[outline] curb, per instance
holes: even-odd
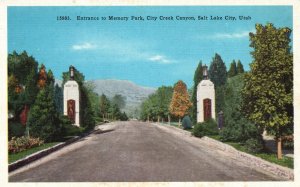
[[[70,139],[65,142],[63,142],[51,147],[37,152],[27,156],[24,158],[16,161],[8,165],[8,172],[11,172],[32,162],[33,162],[54,152],[62,148],[79,140],[80,139],[85,137],[99,130],[100,129],[96,129],[97,127],[96,125],[95,129],[80,136],[75,136],[74,138]]]
[[[199,140],[203,140],[207,145],[215,148],[221,151],[229,153],[233,158],[240,160],[245,163],[249,166],[259,168],[272,174],[288,180],[294,180],[294,170],[289,168],[278,165],[267,161],[263,159],[244,152],[240,151],[229,145],[211,138],[205,136],[201,138],[199,138]],[[192,136],[191,132],[185,131],[181,129],[168,125],[156,123],[153,124],[158,125],[160,125],[171,128],[183,134],[190,136]]]

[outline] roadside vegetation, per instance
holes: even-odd
[[[125,104],[125,100],[119,95],[114,96],[111,100],[112,104],[108,106],[108,111],[104,111],[101,107],[101,97],[94,92],[94,85],[86,83],[84,75],[75,68],[74,75],[74,80],[78,83],[80,92],[80,127],[74,126],[67,116],[63,115],[63,86],[70,78],[69,71],[62,73],[63,82],[61,86],[55,83],[55,78],[52,71],[44,65],[39,63],[34,57],[28,55],[26,51],[19,53],[15,52],[8,54],[8,139],[9,143],[8,152],[15,158],[20,158],[27,153],[47,147],[54,142],[63,142],[75,136],[79,136],[93,129],[97,123],[105,121],[103,113],[109,114],[109,120],[128,120],[126,113],[120,111]]]
[[[141,119],[150,121],[164,122],[168,116],[168,124],[190,131],[195,136],[199,137],[208,136],[229,144],[240,150],[262,158],[271,162],[279,164],[288,167],[293,168],[293,159],[288,157],[282,156],[282,146],[294,150],[293,141],[293,124],[293,55],[291,51],[290,40],[291,29],[287,28],[276,28],[271,24],[262,25],[257,23],[254,33],[249,33],[251,52],[253,60],[250,64],[250,70],[246,73],[240,60],[232,60],[228,72],[220,54],[215,54],[209,66],[209,79],[213,82],[215,87],[216,109],[216,120],[212,119],[201,123],[197,123],[197,87],[203,78],[203,63],[200,61],[195,71],[194,78],[194,86],[188,91],[190,102],[186,101],[181,103],[178,101],[187,99],[184,94],[173,100],[175,94],[176,87],[180,81],[173,86],[173,95],[170,87],[167,95],[166,91],[163,98],[165,102],[159,97],[157,92],[151,96],[143,103]],[[266,148],[262,135],[264,131],[269,135],[273,135],[277,145],[277,153],[275,154]],[[192,129],[186,125],[186,121],[181,124],[176,125],[176,121],[188,118],[192,121]],[[223,113],[223,123],[219,125],[219,112]],[[185,93],[186,88],[182,86],[181,93]],[[183,113],[179,116],[177,111]],[[164,113],[159,113],[163,109]]]

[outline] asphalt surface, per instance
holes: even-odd
[[[24,181],[33,182],[108,182],[136,182],[193,181],[271,181],[278,180],[276,177],[249,167],[240,162],[231,159],[230,157],[204,145],[201,145],[201,141],[194,143],[186,140],[192,137],[177,135],[154,124],[135,121],[128,122],[117,122],[99,127],[103,130],[94,133],[78,141],[27,166],[13,172],[9,176],[9,182],[20,182]]]

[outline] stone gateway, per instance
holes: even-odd
[[[215,91],[213,82],[211,82],[208,78],[207,65],[203,66],[203,80],[198,84],[197,89],[197,122],[203,122],[210,119],[211,118],[216,119],[215,114]]]
[[[72,66],[70,66],[70,80],[65,83],[64,86],[64,115],[68,116],[68,118],[72,121],[73,125],[80,126],[79,109],[79,88],[78,84],[74,79],[74,67]]]

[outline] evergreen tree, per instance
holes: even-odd
[[[192,95],[192,100],[191,98],[193,106],[192,107],[192,118],[193,122],[196,122],[197,118],[197,91],[198,85],[201,81],[203,78],[203,74],[202,61],[200,61],[195,71],[194,76],[194,83]]]
[[[57,85],[59,84],[56,84],[54,90],[54,100],[57,112],[62,115],[63,115],[63,92],[62,88]]]
[[[227,74],[226,66],[222,59],[220,55],[216,54],[212,61],[209,68],[209,77],[210,79],[214,84],[216,92],[215,91],[216,97],[216,114],[224,109],[224,86],[226,82]]]
[[[29,114],[27,125],[27,130],[29,135],[35,137],[39,137],[48,142],[54,141],[59,139],[58,134],[59,136],[60,131],[58,114],[57,113],[55,107],[53,95],[52,90],[54,89],[49,86],[46,86],[40,90],[36,98],[35,102],[30,111]]]
[[[245,75],[245,84],[242,92],[243,102],[243,111],[247,118],[252,121],[260,127],[265,128],[270,132],[274,132],[277,140],[277,155],[278,159],[282,159],[282,151],[281,138],[283,133],[289,126],[293,126],[293,55],[291,52],[290,41],[291,29],[287,28],[275,28],[272,23],[265,26],[258,24],[256,26],[256,33],[250,33],[250,46],[255,50],[251,53],[253,57],[253,61],[250,65],[251,69],[249,73]]]
[[[238,60],[237,65],[237,74],[241,74],[244,73],[244,68],[240,60]]]
[[[36,96],[38,93],[38,88],[36,84],[37,82],[37,73],[33,68],[30,73],[27,77],[26,83],[25,86],[25,96],[26,100],[25,103],[29,106],[30,106],[34,103]]]
[[[220,55],[216,54],[215,55],[213,58],[209,68],[209,76],[210,80],[214,83],[215,87],[216,87],[220,86],[225,85],[226,81],[227,73],[226,66],[222,59]]]
[[[108,98],[107,98],[105,94],[102,94],[100,97],[99,101],[100,111],[101,114],[104,121],[105,115],[106,117],[109,110],[110,106],[110,102]]]
[[[186,85],[183,81],[179,80],[174,86],[174,90],[172,98],[169,109],[171,114],[179,118],[179,124],[181,118],[188,113],[189,108],[193,105],[192,104],[189,99],[189,95],[188,94]]]
[[[229,78],[237,75],[237,66],[235,60],[232,60],[234,61],[230,64],[230,68],[227,75],[228,75]]]

